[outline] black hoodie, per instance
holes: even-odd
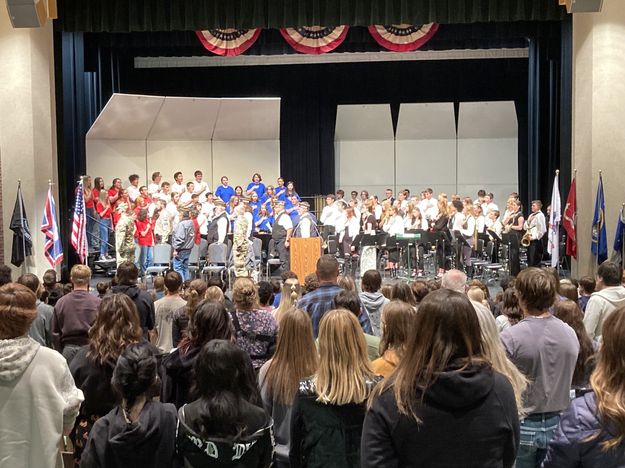
[[[421,421],[419,425],[411,418],[399,414],[392,387],[376,398],[365,419],[361,444],[361,468],[384,466],[390,468],[399,466],[410,468],[422,467],[433,468],[437,467],[480,468],[513,466],[519,442],[519,422],[513,389],[507,378],[486,365],[474,365],[462,370],[453,366],[441,374],[435,382],[425,393],[424,404],[416,406],[416,413]],[[417,402],[421,399],[421,391],[416,391]]]
[[[146,291],[140,289],[134,285],[117,285],[112,287],[112,293],[122,293],[128,296],[135,304],[139,313],[140,323],[144,333],[144,337],[147,337],[147,331],[154,329],[155,317],[154,303],[150,294]]]
[[[201,348],[194,348],[192,347],[183,353],[179,347],[163,357],[161,368],[161,401],[174,404],[178,408],[196,399],[192,392],[195,385],[195,376],[193,366]]]
[[[169,468],[176,465],[174,461],[175,453],[176,421],[176,410],[173,405],[156,402],[148,401],[140,413],[139,420],[133,424],[127,423],[120,407],[116,407],[104,417],[100,418],[93,427],[81,458],[80,467],[85,468],[99,467],[114,468]]]

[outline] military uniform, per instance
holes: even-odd
[[[116,225],[115,230],[116,256],[116,263],[118,267],[123,261],[135,262],[135,249],[136,249],[134,236],[135,230],[135,224],[132,216],[127,213],[122,213],[122,214]]]
[[[248,228],[248,221],[245,216],[241,215],[236,218],[234,226],[233,237],[233,262],[235,275],[236,277],[249,276],[249,273],[246,267],[250,245],[250,241],[247,234]]]

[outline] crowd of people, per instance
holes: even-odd
[[[290,237],[335,236],[340,256],[351,257],[360,253],[359,234],[367,236],[383,233],[386,237],[380,242],[388,253],[387,269],[395,270],[400,260],[400,250],[397,243],[385,240],[413,232],[429,232],[436,251],[436,265],[439,276],[451,268],[463,269],[471,276],[472,261],[480,239],[490,245],[491,259],[497,261],[500,246],[507,245],[508,271],[515,277],[521,269],[519,252],[523,239],[528,251],[527,266],[539,266],[544,255],[544,243],[547,224],[540,200],[531,202],[531,211],[525,219],[522,205],[516,192],[510,194],[502,213],[492,194],[480,189],[476,198],[440,193],[435,197],[430,187],[414,197],[408,189],[400,190],[396,197],[390,188],[382,199],[365,191],[352,191],[349,199],[341,189],[326,196],[326,205],[317,218],[306,201],[302,201],[293,182],[278,178],[275,185],[265,185],[260,174],[255,172],[247,186],[231,187],[227,176],[223,176],[214,193],[203,179],[203,173],[197,169],[192,180],[185,181],[182,172],[175,172],[172,183],[162,180],[161,172],[154,172],[149,185],[142,185],[138,174],[129,175],[127,188],[123,188],[121,179],[115,178],[108,190],[102,177],[84,177],[83,184],[87,221],[87,236],[90,249],[99,252],[100,261],[112,260],[108,234],[113,228],[115,233],[115,252],[117,264],[127,261],[135,262],[142,274],[152,265],[154,245],[169,242],[174,248],[174,269],[188,280],[188,261],[192,248],[204,239],[209,243],[225,243],[231,233],[236,276],[247,276],[246,260],[251,256],[253,235],[271,235],[270,253],[280,260],[281,271],[290,270]],[[422,276],[424,268],[424,242],[404,254],[414,257],[412,276]]]
[[[625,360],[625,290],[621,266],[611,262],[601,264],[595,278],[561,279],[554,269],[530,267],[501,281],[502,291],[492,298],[488,286],[453,268],[437,279],[384,283],[377,269],[364,272],[360,289],[350,276],[340,276],[337,257],[325,254],[317,261],[316,272],[301,280],[292,271],[283,272],[280,282],[254,282],[249,278],[237,278],[229,288],[220,278],[185,280],[177,271],[169,271],[147,289],[134,262],[122,261],[111,284],[98,282],[97,293],[90,291],[91,271],[85,264],[72,267],[70,285],[58,284],[53,269],[42,277],[26,273],[12,281],[10,268],[0,266],[0,459],[9,466],[60,467],[59,443],[68,434],[75,467],[198,467],[202,466],[239,467],[429,467],[433,466],[532,467],[625,466]]]

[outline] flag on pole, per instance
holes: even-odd
[[[602,178],[601,171],[599,177],[599,182],[596,197],[595,208],[592,226],[592,232],[591,249],[592,255],[597,258],[597,263],[600,264],[607,260],[608,253],[607,244],[607,236],[605,222],[605,202]]]
[[[548,243],[548,251],[551,256],[551,266],[557,268],[559,261],[559,231],[561,219],[561,202],[559,188],[559,171],[557,171],[554,180],[551,202],[551,209],[549,222]]]
[[[624,212],[625,208],[625,203],[619,213],[619,214],[613,247],[614,253],[616,258],[620,258],[622,256],[624,243],[625,231],[625,216]]]
[[[567,235],[566,248],[566,254],[577,259],[576,227],[576,179],[574,178],[571,183],[564,210],[562,222],[563,227],[565,230]]]
[[[71,240],[71,244],[77,253],[79,258],[82,263],[86,263],[87,259],[86,219],[83,195],[83,185],[82,180],[78,184],[76,192],[75,204],[72,227]]]
[[[26,214],[21,188],[21,182],[18,182],[18,186],[16,199],[10,223],[10,228],[13,232],[11,263],[17,267],[21,266],[24,262],[25,258],[32,255],[32,239]]]
[[[63,259],[62,243],[60,239],[56,213],[55,203],[50,185],[45,204],[41,230],[46,239],[44,246],[44,254],[47,259],[53,268],[57,266]]]

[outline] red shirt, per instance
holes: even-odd
[[[99,216],[103,219],[111,219],[112,209],[109,203],[106,207],[100,202],[99,201],[96,205],[96,210]]]
[[[154,240],[153,225],[151,221],[145,220],[146,221],[135,220],[136,231],[135,235],[138,241],[139,246],[154,246]]]
[[[85,208],[89,209],[93,209],[94,207],[93,193],[89,193],[89,196],[87,196],[87,190],[83,190],[83,195],[85,203]]]

